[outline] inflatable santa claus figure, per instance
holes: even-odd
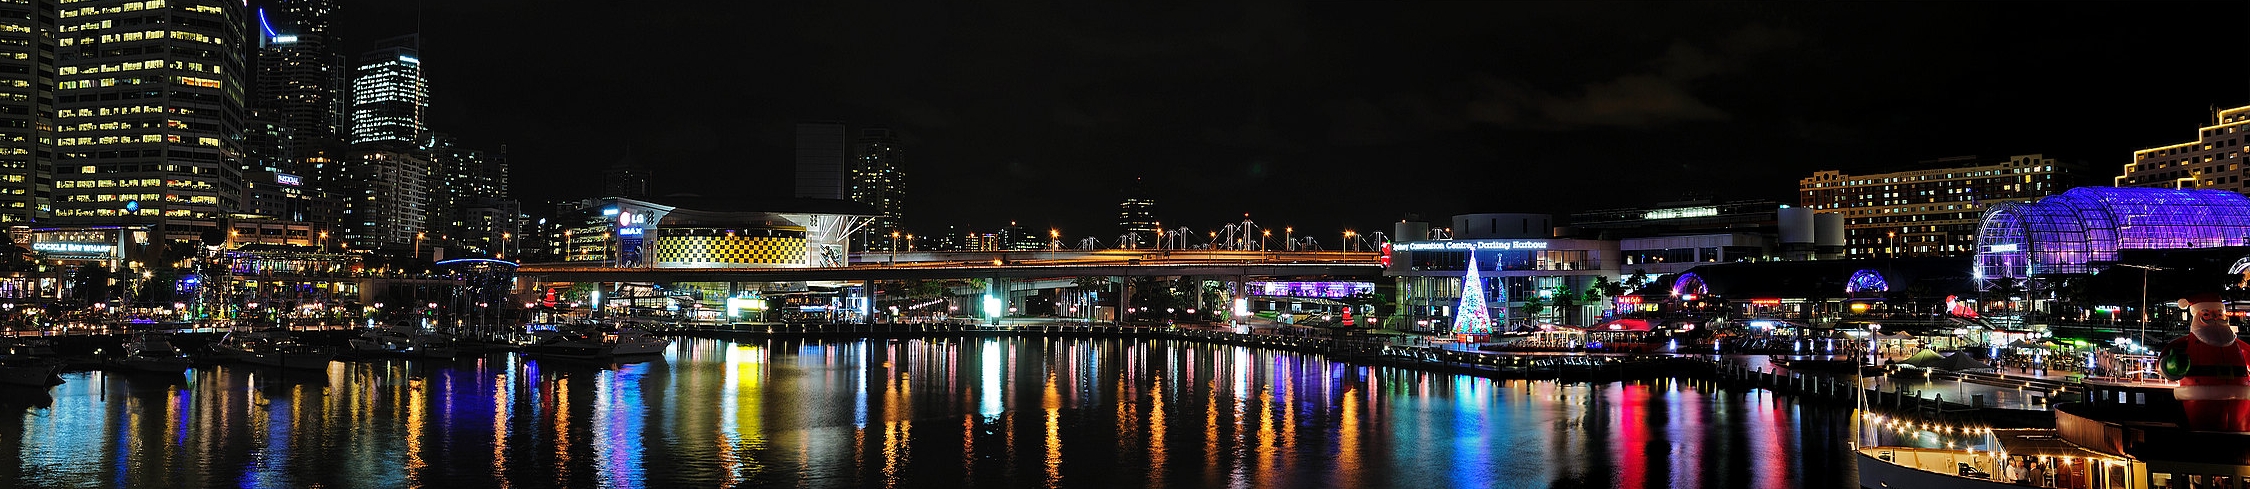
[[[2187,428],[2194,430],[2234,432],[2250,432],[2250,343],[2238,340],[2227,319],[2225,306],[2216,294],[2204,293],[2181,300],[2181,304],[2189,309],[2193,317],[2189,335],[2175,340],[2165,347],[2162,360],[2163,374],[2180,382],[2174,395],[2185,407]]]

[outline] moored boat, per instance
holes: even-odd
[[[534,333],[536,341],[523,347],[523,351],[530,354],[569,358],[598,358],[625,355],[640,355],[659,354],[671,345],[670,340],[653,336],[639,329],[628,329],[615,332],[596,331],[588,332],[539,331]]]
[[[124,345],[124,356],[115,360],[117,365],[134,370],[165,373],[178,373],[186,371],[191,365],[191,360],[170,343],[171,334],[159,332],[143,332],[132,335]]]
[[[0,384],[32,386],[50,386],[64,383],[59,374],[62,367],[62,363],[37,359],[15,357],[0,360]]]
[[[398,327],[368,328],[358,336],[347,341],[353,353],[364,354],[403,354],[408,351],[413,340],[410,331]]]
[[[215,356],[253,364],[288,368],[325,369],[336,353],[333,349],[299,343],[284,330],[266,330],[262,331],[230,333],[210,347]]]

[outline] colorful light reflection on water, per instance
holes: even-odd
[[[1201,487],[1851,487],[1852,413],[1841,407],[1804,404],[1763,391],[1725,390],[1691,381],[1579,383],[1508,381],[1334,363],[1321,356],[1159,340],[1020,338],[966,338],[929,340],[745,341],[683,339],[664,357],[623,364],[529,359],[503,354],[461,360],[335,362],[324,373],[221,366],[170,378],[82,371],[55,388],[0,390],[0,452],[17,456],[0,464],[0,487],[639,487],[892,486]]]

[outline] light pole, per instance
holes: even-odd
[[[1261,232],[1261,239],[1258,246],[1258,250],[1263,251],[1270,251],[1270,245],[1267,244],[1270,240],[1270,229],[1263,229]]]
[[[2148,284],[2150,271],[2168,270],[2171,268],[2147,265],[2127,264],[2119,264],[2116,266],[2135,268],[2143,270],[2143,278],[2140,316],[2141,326],[2136,341],[2145,348],[2147,344],[2146,332],[2149,322]]]
[[[1285,227],[1285,250],[1293,252],[1296,251],[1296,244],[1293,239],[1293,227]]]
[[[1896,231],[1887,232],[1886,251],[1887,257],[1895,259],[1896,253],[1896,247],[1895,245]]]
[[[1343,233],[1343,243],[1341,243],[1340,250],[1346,252],[1351,251],[1351,240],[1357,234],[1351,230],[1345,230]]]
[[[426,232],[422,232],[418,231],[414,239],[414,242],[412,254],[410,258],[419,259],[420,255],[419,251],[421,242],[426,238]]]

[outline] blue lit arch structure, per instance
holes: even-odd
[[[1845,284],[1845,294],[1850,297],[1881,297],[1890,290],[1886,279],[1881,273],[1871,269],[1862,269],[1853,273]]]
[[[2102,263],[2115,263],[2120,249],[2172,249],[2250,245],[2250,197],[2229,191],[2144,188],[2080,187],[2033,202],[1997,204],[1986,210],[1980,225],[1974,271],[1979,291],[1990,290],[2002,280],[2029,279],[2046,275],[2091,273]]]

